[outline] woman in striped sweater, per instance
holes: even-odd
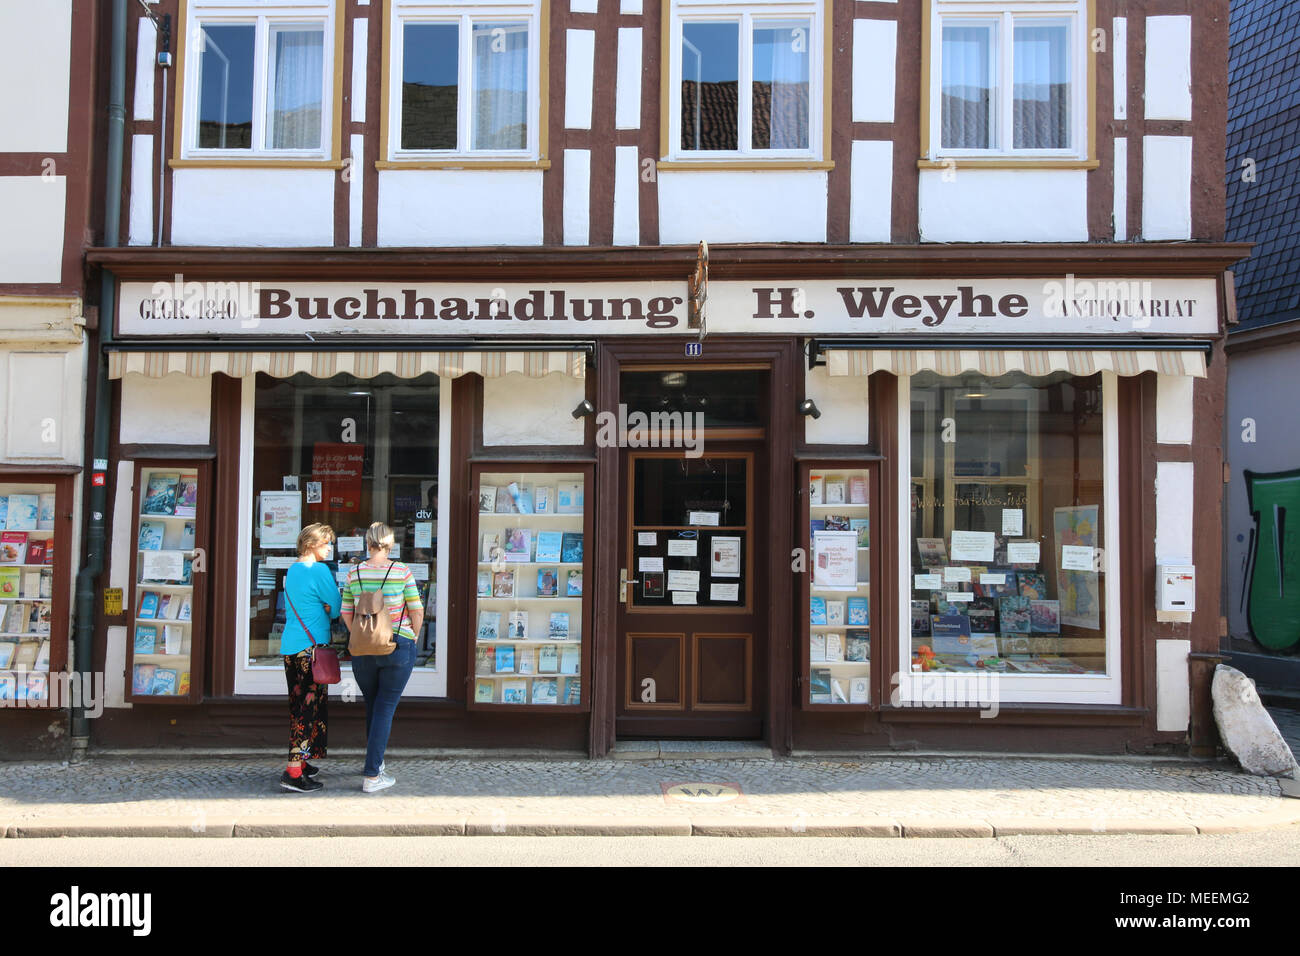
[[[369,794],[394,785],[396,779],[385,772],[384,757],[396,708],[414,666],[418,633],[423,622],[424,612],[415,578],[407,565],[389,560],[389,553],[394,544],[394,532],[386,524],[375,522],[364,535],[369,557],[350,573],[342,598],[342,618],[350,629],[356,601],[362,592],[383,591],[397,649],[387,656],[358,656],[351,659],[353,674],[364,698],[366,711],[367,747],[362,790]]]

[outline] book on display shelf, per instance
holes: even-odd
[[[558,569],[553,567],[538,568],[537,577],[537,597],[558,597],[559,575]]]
[[[534,490],[533,500],[534,504],[534,513],[544,515],[554,513],[555,503],[555,489],[550,486],[537,486]]]
[[[1031,600],[1029,602],[1030,624],[1031,633],[1046,634],[1060,634],[1060,602],[1056,600]]]
[[[495,671],[499,673],[513,673],[515,670],[515,649],[513,645],[499,645],[496,649],[495,661],[494,662]]]
[[[584,545],[582,532],[563,532],[561,562],[568,564],[581,564],[583,560],[583,551]]]
[[[21,591],[21,576],[19,568],[10,566],[0,567],[0,599],[10,599],[19,598]]]
[[[824,480],[823,491],[823,502],[829,505],[846,503],[847,495],[847,486],[843,477],[827,475]]]
[[[154,673],[152,683],[149,691],[150,695],[161,696],[172,696],[176,694],[179,675],[176,670],[168,668],[157,668]]]
[[[532,685],[533,694],[532,703],[537,704],[558,704],[558,680],[554,678],[541,677],[533,680]]]
[[[832,677],[831,682],[831,703],[849,703],[848,695],[843,682],[838,678]]]
[[[528,681],[524,679],[507,679],[502,682],[502,703],[513,704],[527,704]]]
[[[480,560],[484,562],[496,562],[504,559],[504,551],[501,534],[496,532],[485,532],[482,537],[482,548],[480,556]]]
[[[825,477],[817,474],[811,474],[809,478],[809,503],[813,506],[818,506],[824,504],[824,491]]]
[[[183,522],[180,543],[181,550],[193,550],[196,543],[196,528],[195,523],[191,521]]]
[[[810,661],[824,662],[826,659],[826,637],[825,632],[819,631],[810,632]]]
[[[582,513],[584,506],[584,490],[582,482],[569,482],[557,482],[556,509],[556,514],[577,514]]]
[[[865,677],[852,677],[849,681],[849,703],[854,704],[864,704],[869,703],[869,678]]]
[[[170,655],[181,654],[183,645],[184,629],[178,625],[164,625],[164,648],[163,653]]]
[[[576,706],[581,704],[581,678],[577,677],[569,677],[564,680],[564,704],[567,706]]]
[[[849,522],[850,530],[857,531],[857,548],[868,548],[870,545],[870,521],[866,518],[851,518]]]
[[[0,564],[10,564],[19,565],[25,563],[26,559],[28,535],[24,532],[13,531],[0,532]]]
[[[853,475],[849,481],[849,503],[856,504],[864,504],[868,503],[868,489],[866,477],[861,475]]]
[[[810,673],[810,703],[831,703],[831,671],[826,668],[813,668]]]
[[[844,652],[845,654],[843,636],[838,632],[830,631],[825,633],[825,660],[828,662],[844,662]]]
[[[527,639],[529,626],[529,612],[525,610],[508,611],[508,628],[507,639],[522,640]]]
[[[514,570],[494,572],[492,584],[492,596],[504,598],[515,597],[515,574]]]
[[[137,617],[143,619],[152,619],[157,617],[158,610],[160,603],[160,596],[159,592],[149,591],[142,591],[140,607]]]
[[[561,648],[559,667],[560,673],[568,675],[575,675],[579,673],[581,658],[581,647],[576,645],[569,645]]]
[[[847,601],[847,623],[851,626],[869,626],[869,600],[865,597],[850,597]]]
[[[518,513],[516,507],[507,487],[503,486],[497,486],[494,502],[494,513],[499,514],[511,514]]]
[[[0,669],[6,669],[10,668],[15,657],[18,645],[17,641],[7,640],[0,640]]]
[[[521,514],[532,514],[534,503],[531,485],[511,482],[506,487],[517,512]]]
[[[40,569],[30,568],[24,568],[21,575],[21,597],[36,599],[41,598],[41,585],[43,573]]]
[[[559,672],[559,649],[555,644],[542,645],[538,650],[537,671],[543,674]]]
[[[491,590],[492,576],[492,572],[485,570],[479,570],[477,573],[477,585],[476,592],[478,597],[488,597],[492,596]]]
[[[198,485],[198,477],[196,473],[179,475],[175,499],[174,515],[184,517],[195,517],[197,509]]]
[[[19,694],[29,700],[35,701],[40,700],[46,700],[48,695],[48,679],[46,673],[30,672],[22,676],[23,680]]]
[[[506,532],[503,557],[507,562],[529,562],[532,558],[532,533],[530,529],[524,528],[507,528]]]
[[[141,515],[174,515],[177,489],[180,479],[179,473],[167,473],[153,472],[147,479],[145,494],[141,509]]]
[[[33,565],[39,565],[44,564],[48,543],[46,539],[31,539],[28,543],[26,563]]]
[[[497,493],[497,489],[495,485],[480,485],[479,498],[479,513],[494,513],[495,509]]]
[[[480,703],[491,703],[495,702],[495,688],[496,682],[492,680],[477,679],[475,683],[475,702]]]
[[[1026,572],[1022,571],[1017,573],[1019,596],[1030,601],[1039,601],[1048,599],[1046,579],[1044,575],[1034,572]]]
[[[480,611],[477,635],[477,641],[494,641],[500,639],[500,627],[501,613],[494,611]]]
[[[536,673],[536,658],[535,649],[531,647],[516,647],[514,651],[515,664],[514,672],[521,675],[531,675]],[[497,659],[500,660],[500,654]]]
[[[1031,625],[1029,599],[1024,597],[1004,597],[999,600],[999,614],[1001,633],[1006,634],[1028,634],[1031,630]]]
[[[557,563],[561,562],[563,533],[559,531],[550,531],[542,530],[536,535],[535,561],[540,562],[553,562]]]
[[[157,638],[157,627],[150,625],[135,625],[134,645],[135,654],[150,654],[155,653]]]
[[[869,631],[851,629],[846,632],[845,641],[845,660],[849,662],[867,662],[870,658],[870,640]]]
[[[40,592],[40,597],[44,599],[52,598],[53,594],[53,571],[48,569],[43,569],[41,573]]]
[[[155,674],[157,667],[152,664],[137,664],[133,667],[132,694],[144,696],[151,693]]]
[[[33,531],[38,530],[39,520],[39,494],[10,494],[8,498],[8,507],[4,529],[8,531]]]
[[[566,596],[581,596],[583,592],[583,573],[581,569],[571,569],[567,572],[566,587]]]
[[[38,497],[38,519],[37,530],[49,531],[55,528],[56,497],[55,493],[40,493]]]
[[[182,597],[176,619],[180,621],[192,621],[192,600],[189,594],[182,595]]]
[[[548,635],[551,640],[569,640],[570,616],[568,612],[554,612],[549,615],[548,630]]]
[[[825,626],[828,622],[827,603],[825,597],[815,596],[810,597],[810,624],[814,626]]]
[[[842,626],[845,622],[845,601],[829,600],[826,603],[826,624],[829,626]]]
[[[0,605],[3,613],[0,625],[6,633],[15,634],[26,634],[29,630],[29,607],[26,602],[16,601],[5,605]]]
[[[475,674],[491,674],[495,672],[495,646],[491,645],[475,647]]]

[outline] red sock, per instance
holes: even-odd
[[[287,771],[291,778],[298,778],[302,776],[302,764],[290,765],[287,767]]]

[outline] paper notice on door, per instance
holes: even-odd
[[[979,583],[982,585],[1006,585],[1006,573],[981,573]]]
[[[142,576],[145,581],[158,581],[179,580],[183,577],[184,571],[183,553],[179,551],[145,551],[144,555]],[[290,564],[295,563],[297,559],[290,559]]]
[[[940,590],[942,587],[942,576],[938,574],[919,574],[914,576],[914,588],[918,590]]]
[[[740,576],[741,554],[741,539],[737,537],[727,537],[715,536],[710,541],[711,575],[717,577],[736,577]]]
[[[687,590],[671,590],[672,598],[672,603],[676,605],[693,605],[698,603],[696,591]]]
[[[1095,570],[1094,559],[1094,551],[1092,547],[1084,546],[1062,545],[1062,551],[1061,570],[1069,570],[1086,571],[1090,572]]]
[[[339,553],[355,553],[364,551],[364,540],[363,536],[341,536],[337,538],[337,545]]]
[[[664,561],[663,557],[640,557],[638,564],[638,572],[662,572],[664,569]]]
[[[657,544],[657,533],[653,532],[638,532],[637,537],[637,542],[638,546],[653,546]]]
[[[970,568],[966,567],[945,567],[943,570],[943,578],[946,583],[959,583],[970,582],[972,579],[972,573]]]
[[[1036,541],[1028,541],[1026,542],[1009,542],[1007,546],[1008,561],[1012,564],[1037,564],[1040,559],[1040,543]]]
[[[414,580],[419,581],[425,581],[429,580],[429,564],[425,563],[417,563],[408,565],[412,573]]]
[[[264,564],[267,568],[278,569],[286,569],[298,562],[298,558],[290,556],[273,556],[267,556],[264,560]]]
[[[971,602],[974,598],[973,592],[946,592],[945,597],[949,603]]]
[[[433,535],[433,522],[414,522],[414,547],[421,549],[428,549],[432,547]]]
[[[712,582],[710,588],[710,600],[715,601],[739,601],[739,583],[726,583]]]
[[[667,573],[667,588],[671,591],[685,591],[698,592],[700,584],[700,572],[669,569]]]
[[[991,532],[961,531],[954,530],[951,535],[950,550],[951,560],[956,561],[993,562],[995,535]]]
[[[695,526],[718,526],[720,523],[720,512],[714,511],[690,511],[688,514],[688,524]]]
[[[676,556],[695,557],[698,553],[698,541],[694,539],[686,540],[675,540],[671,539],[667,541],[667,553],[669,557]]]
[[[1002,535],[1023,535],[1023,509],[1002,509]]]

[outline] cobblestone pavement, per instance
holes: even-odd
[[[763,826],[788,833],[876,820],[890,836],[953,827],[952,835],[989,836],[1037,826],[1036,832],[1219,832],[1300,822],[1300,800],[1283,799],[1278,781],[1235,772],[1225,764],[1067,759],[906,757],[866,759],[527,760],[393,758],[388,762],[399,783],[378,795],[360,793],[360,758],[345,756],[322,762],[324,790],[307,796],[278,790],[279,765],[243,757],[132,758],[99,756],[74,764],[8,764],[0,775],[0,830],[12,835],[50,835],[57,820],[104,827],[142,821],[204,835],[252,835],[257,821],[325,827],[334,821],[367,822],[371,827],[407,823],[442,819],[450,832],[524,832],[519,826],[569,825],[580,819],[593,827],[655,821],[689,829]],[[690,783],[685,800],[664,793],[666,785]]]

